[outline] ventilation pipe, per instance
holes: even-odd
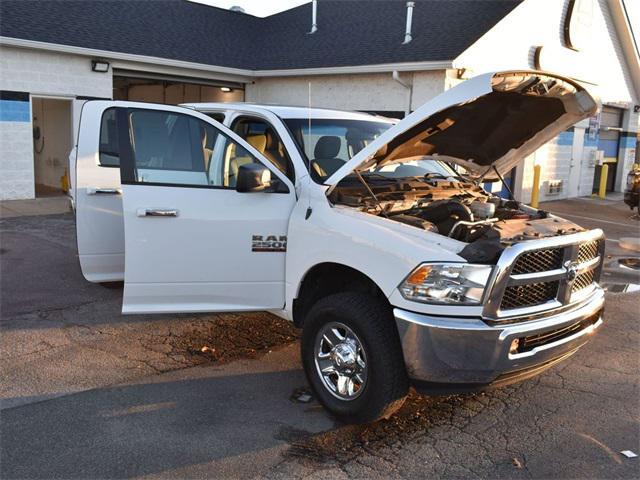
[[[406,23],[405,36],[404,40],[402,44],[409,44],[412,40],[412,35],[411,31],[412,27],[412,21],[413,9],[415,5],[415,1],[406,1],[407,12]]]
[[[317,25],[317,0],[313,0],[312,3],[312,24],[311,29],[308,33],[308,34],[312,34],[316,32],[318,30]]]

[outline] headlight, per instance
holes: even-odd
[[[441,304],[476,305],[481,303],[485,288],[493,267],[488,265],[460,264],[449,263],[451,264],[422,264],[409,275],[398,288],[405,299],[424,303]]]

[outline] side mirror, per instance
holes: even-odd
[[[265,167],[256,163],[249,163],[247,164],[239,165],[236,182],[236,192],[259,192],[265,190],[271,186],[271,172]]]

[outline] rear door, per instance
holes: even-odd
[[[74,162],[72,177],[72,187],[76,216],[77,245],[81,269],[86,279],[92,282],[124,281],[125,254],[124,235],[124,226],[122,214],[122,191],[120,181],[120,160],[118,154],[118,140],[113,110],[104,112],[103,102],[88,102],[83,106],[75,156],[69,160]]]
[[[116,120],[122,189],[125,238],[125,281],[123,313],[234,311],[284,308],[284,271],[288,220],[295,203],[295,195],[292,183],[253,148],[226,128],[201,113],[180,107],[122,102],[92,102],[90,115],[96,120],[113,114]],[[262,163],[283,186],[277,192],[240,193],[235,190],[238,167],[245,163]]]

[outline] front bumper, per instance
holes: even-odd
[[[447,391],[473,390],[494,384],[504,385],[536,374],[570,355],[589,340],[595,330],[601,326],[605,292],[598,287],[588,299],[566,311],[528,322],[504,325],[497,324],[489,325],[480,319],[431,316],[394,308],[394,314],[401,341],[407,372],[414,383],[420,390]],[[514,352],[513,343],[518,338],[521,348]]]

